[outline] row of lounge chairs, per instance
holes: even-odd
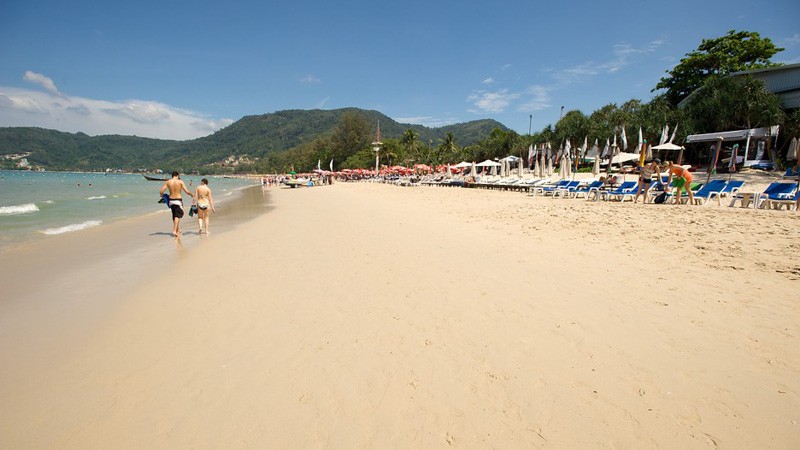
[[[603,182],[598,180],[554,180],[546,179],[488,178],[477,182],[443,177],[409,181],[408,179],[386,180],[399,185],[408,186],[418,185],[479,188],[506,190],[516,190],[526,192],[531,196],[551,196],[555,198],[584,198],[588,200],[625,201],[634,200],[638,189],[638,181],[627,181],[613,188],[605,188]],[[779,209],[786,205],[789,210],[793,208],[800,193],[795,182],[773,182],[763,193],[740,193],[745,181],[716,179],[706,183],[693,183],[692,188],[694,204],[703,205],[714,199],[721,205],[722,198],[731,197],[731,207],[738,201],[753,203],[755,208]],[[663,186],[658,184],[649,190],[648,200],[652,202],[656,196],[664,192]],[[673,188],[667,195],[667,202],[676,202]],[[688,202],[688,196],[685,190],[677,201]]]

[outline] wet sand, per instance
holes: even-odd
[[[59,359],[46,361],[47,348],[18,341],[20,330],[4,330],[0,338],[0,402],[0,440],[14,448],[47,447],[309,447],[694,448],[796,448],[800,443],[800,218],[794,213],[709,207],[680,209],[674,206],[618,204],[527,197],[520,193],[440,188],[405,188],[369,183],[341,183],[328,187],[271,191],[272,211],[198,245],[170,266],[117,298],[114,310],[76,336],[56,336]],[[34,330],[57,335],[59,330]]]

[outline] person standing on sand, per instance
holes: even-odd
[[[182,191],[193,197],[194,196],[187,188],[183,181],[179,177],[179,173],[175,170],[172,174],[172,178],[165,182],[160,191],[160,195],[164,196],[165,191],[169,190],[169,200],[168,205],[172,211],[173,225],[173,237],[179,237],[181,232],[180,227],[180,219],[184,216],[182,196]]]
[[[640,175],[638,182],[638,189],[633,203],[637,203],[639,197],[643,192],[643,203],[647,203],[648,197],[648,192],[651,186],[652,181],[651,178],[653,174],[658,175],[659,179],[657,182],[658,185],[661,181],[660,170],[659,164],[662,162],[656,158],[649,164],[641,168]]]
[[[208,179],[203,178],[200,185],[196,189],[196,194],[195,196],[197,204],[198,221],[201,234],[202,233],[209,234],[209,220],[210,212],[215,212],[212,194],[210,189],[208,186]]]
[[[676,205],[680,204],[681,194],[682,196],[681,190],[685,189],[688,195],[689,203],[691,206],[693,203],[693,193],[691,189],[691,183],[693,179],[691,172],[681,166],[675,165],[669,160],[667,163],[669,174],[665,190],[668,193],[670,189],[670,183],[675,175],[675,182],[676,192],[674,196]]]

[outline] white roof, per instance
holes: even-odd
[[[686,137],[686,143],[705,142],[715,141],[719,138],[730,141],[741,140],[745,140],[748,136],[759,138],[769,136],[777,136],[779,131],[779,126],[773,126],[771,127],[759,128],[709,133],[690,135]]]
[[[497,167],[501,166],[501,164],[497,162],[488,159],[484,161],[475,165],[478,167]]]

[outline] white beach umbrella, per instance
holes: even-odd
[[[547,171],[546,164],[546,158],[543,152],[540,156],[539,177],[541,178],[545,178],[546,176],[546,169]]]
[[[627,136],[626,135],[625,127],[623,125],[621,134],[621,138],[623,145],[623,150],[627,150],[628,146]]]
[[[797,160],[798,147],[800,143],[797,138],[793,138],[791,141],[788,152],[786,157],[787,161],[792,160]]]
[[[475,177],[476,175],[477,177],[477,170],[476,163],[474,162],[472,162],[471,167],[471,176]]]
[[[523,173],[524,167],[523,160],[519,160],[521,161],[518,161],[518,175],[521,179],[523,177]]]
[[[447,178],[448,178],[452,179],[453,177],[450,164],[448,162],[447,167],[447,175],[446,173]]]
[[[647,148],[646,153],[645,160],[652,160],[653,156],[652,155],[652,146],[649,144],[647,144]]]
[[[599,175],[600,171],[600,157],[595,157],[593,166],[592,171],[593,176],[596,177]]]
[[[566,171],[564,161],[565,159],[562,157],[559,162],[559,178],[561,179],[565,179],[566,177]]]
[[[535,158],[534,160],[534,164],[533,173],[535,177],[542,178],[540,169],[539,158]]]
[[[572,159],[569,155],[566,158],[566,176],[569,178],[573,176]]]
[[[490,171],[491,176],[496,176],[497,174],[497,166],[493,165],[491,167],[491,173]]]
[[[547,161],[547,175],[548,177],[552,176],[553,172],[553,165],[552,158],[548,158]]]

